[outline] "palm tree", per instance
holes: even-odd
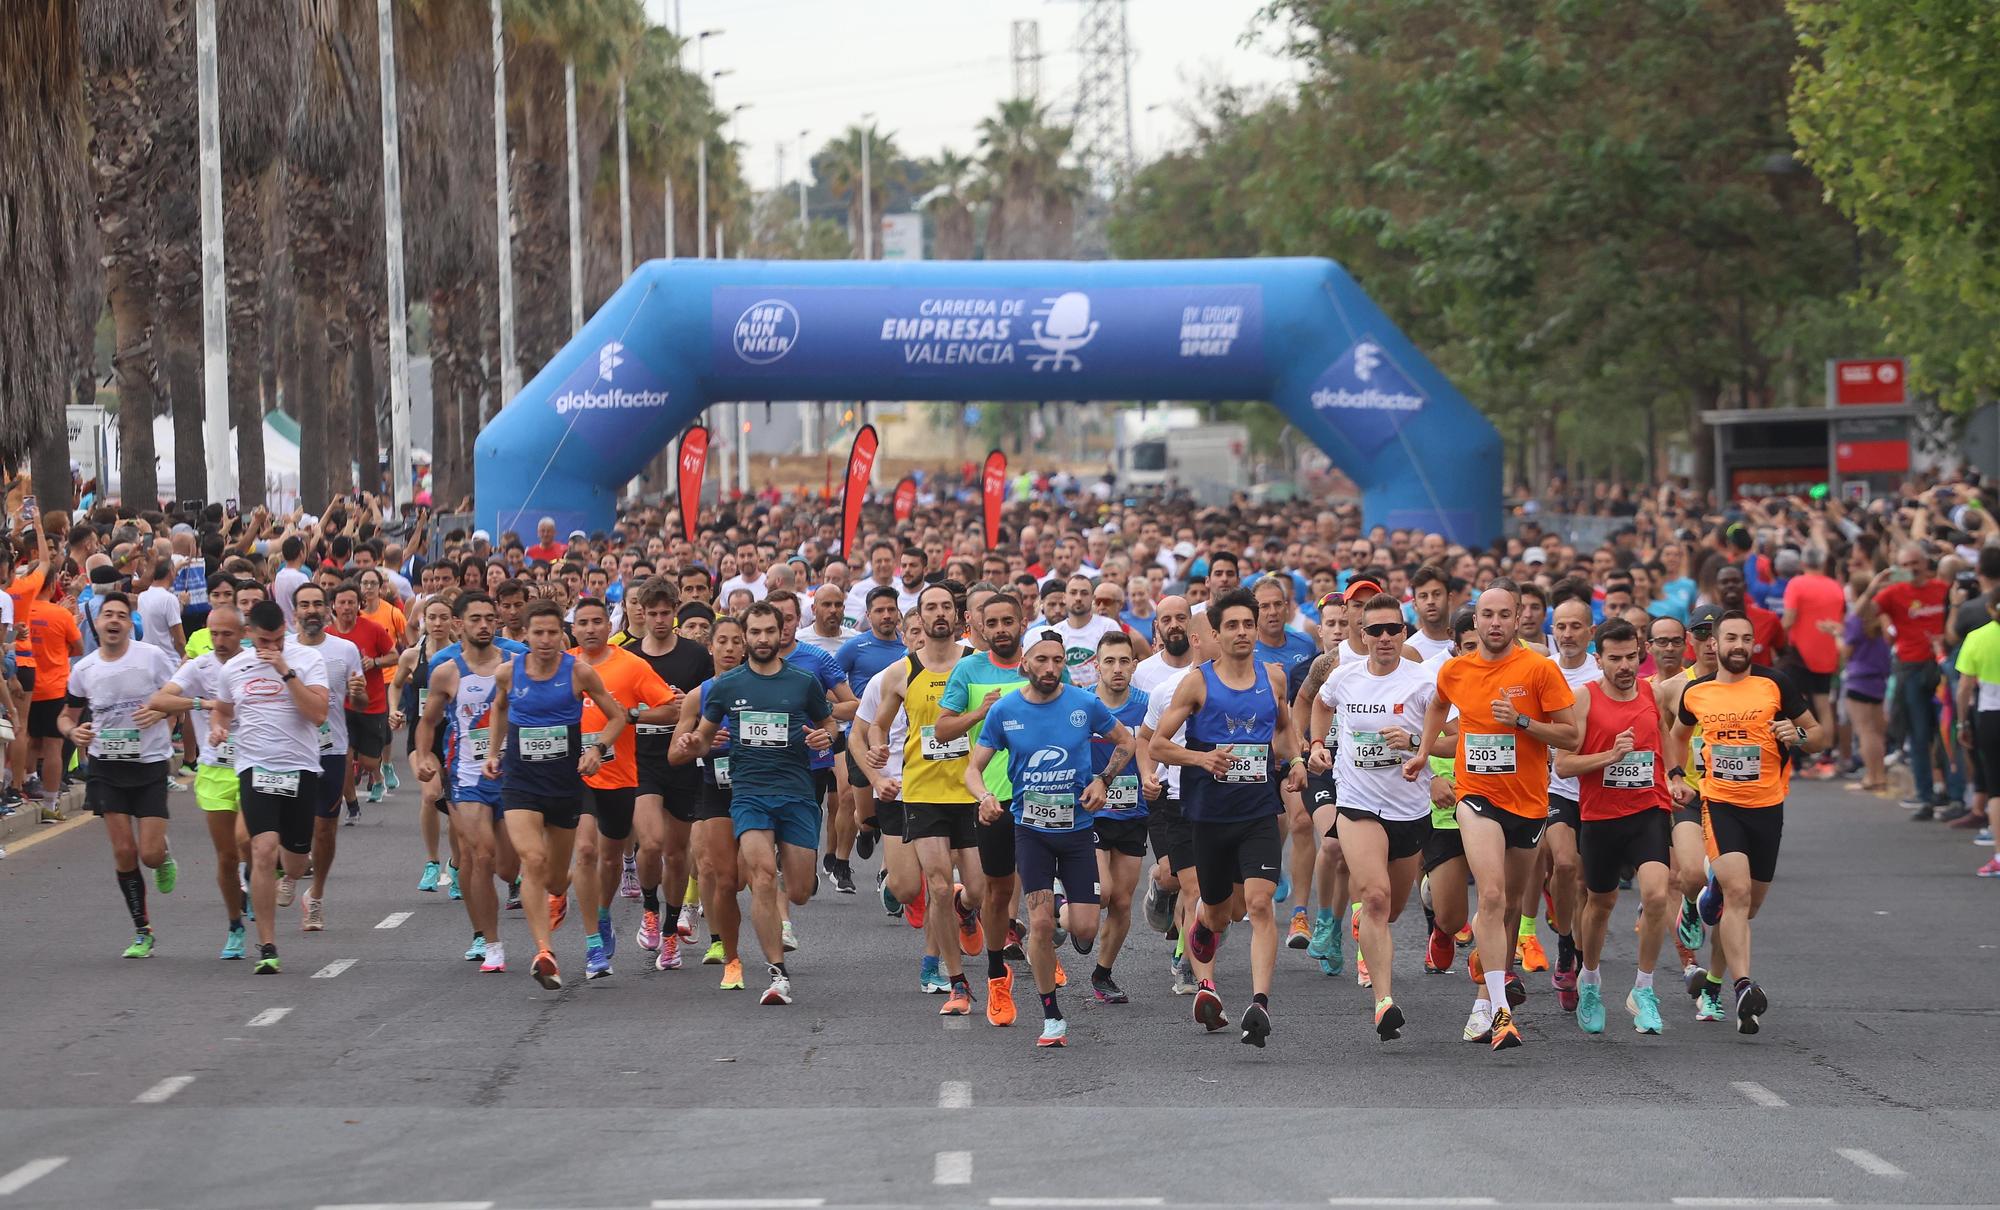
[[[1070,250],[1077,202],[1085,189],[1081,171],[1064,163],[1073,135],[1073,128],[1051,124],[1047,107],[1027,98],[1002,101],[997,116],[982,120],[979,132],[983,198],[990,205],[985,250],[988,259],[1031,259],[1066,256]]]
[[[813,171],[827,183],[832,196],[848,200],[850,237],[857,248],[862,245],[863,215],[861,183],[862,173],[862,139],[869,138],[869,214],[879,222],[891,188],[909,189],[914,182],[892,135],[859,126],[852,126],[840,136],[828,142],[813,160]],[[875,257],[881,256],[881,240],[875,238],[872,242]]]
[[[61,412],[78,354],[72,304],[79,281],[89,274],[83,259],[89,199],[88,158],[85,148],[85,98],[79,0],[28,0],[0,6],[0,95],[9,99],[0,106],[0,213],[9,217],[0,227],[0,262],[8,266],[8,284],[0,293],[0,462],[10,469],[23,463],[32,447],[43,499],[56,500],[55,484],[66,497],[69,482]]]
[[[933,188],[923,204],[933,223],[933,249],[937,260],[967,260],[973,257],[975,249],[975,217],[970,200],[975,162],[970,157],[946,148],[925,166]]]

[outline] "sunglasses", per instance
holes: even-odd
[[[1699,625],[1690,628],[1689,633],[1696,638],[1705,640],[1713,635],[1715,627],[1711,625]]]
[[[1362,630],[1365,635],[1372,637],[1383,637],[1403,634],[1406,629],[1406,624],[1399,622],[1381,623],[1362,626]]]

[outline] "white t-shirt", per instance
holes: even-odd
[[[726,604],[730,594],[737,589],[746,589],[751,592],[754,600],[764,600],[768,593],[763,575],[751,579],[738,575],[723,583],[718,591],[716,600]]]
[[[284,566],[275,574],[272,585],[271,598],[279,604],[283,612],[287,627],[294,626],[294,596],[297,588],[311,581],[310,575],[302,569]]]
[[[1079,688],[1091,689],[1096,685],[1098,678],[1096,662],[1097,644],[1104,634],[1123,629],[1117,621],[1093,614],[1080,626],[1073,626],[1067,617],[1053,628],[1062,636],[1066,649],[1065,662],[1072,682]]]
[[[837,635],[829,637],[819,634],[815,627],[807,624],[796,632],[797,641],[819,649],[831,656],[836,655],[843,644],[848,640],[858,636],[858,631],[842,626]]]
[[[851,627],[860,627],[866,621],[866,596],[878,587],[892,587],[897,589],[899,596],[899,611],[907,612],[900,604],[902,595],[901,587],[892,579],[886,586],[870,578],[864,578],[848,590],[843,608],[844,624]]]
[[[214,695],[232,703],[235,713],[230,735],[235,748],[235,767],[239,772],[256,767],[277,772],[320,772],[320,740],[316,728],[299,712],[282,677],[247,646],[223,667],[220,692]],[[286,664],[305,685],[328,687],[328,671],[319,649],[305,646],[288,636],[283,652]],[[338,697],[344,693],[344,683],[338,695],[329,688],[329,716],[339,715]]]
[[[136,640],[158,648],[171,657],[178,658],[179,653],[174,644],[172,629],[182,623],[181,605],[174,592],[157,584],[145,589],[137,598],[137,608],[144,638]]]
[[[1450,652],[1455,647],[1455,640],[1448,635],[1440,639],[1432,639],[1424,634],[1420,627],[1411,629],[1405,640],[1408,645],[1418,651],[1424,662],[1428,663],[1441,654]]]
[[[352,677],[364,675],[363,660],[357,646],[350,641],[328,633],[320,645],[310,646],[298,641],[297,636],[289,636],[287,642],[287,660],[292,646],[296,645],[319,656],[323,664],[323,674],[329,690],[329,708],[326,722],[318,727],[317,751],[323,756],[340,756],[348,753],[350,746],[345,716],[349,682]]]
[[[907,737],[907,711],[899,710],[891,723],[886,736],[889,752],[883,771],[887,776],[900,777],[903,771],[905,742]],[[862,729],[862,735],[873,724],[881,706],[882,678],[877,676],[870,678],[860,697],[854,721],[855,726]]]
[[[1156,730],[1182,679],[1197,667],[1190,651],[1190,662],[1184,667],[1174,667],[1165,660],[1164,653],[1157,653],[1138,663],[1133,673],[1132,686],[1149,694],[1149,703],[1143,725]],[[1163,765],[1168,797],[1179,800],[1181,785],[1181,766]],[[1185,744],[1185,725],[1169,739],[1176,744]]]
[[[1404,821],[1427,817],[1430,809],[1428,766],[1414,782],[1405,781],[1400,769],[1409,751],[1389,748],[1378,734],[1384,727],[1399,727],[1416,740],[1422,733],[1424,715],[1435,693],[1435,673],[1422,664],[1404,657],[1388,675],[1376,676],[1367,662],[1344,665],[1328,676],[1318,695],[1319,702],[1333,711],[1338,735],[1335,775],[1341,804],[1372,813],[1386,820]]]
[[[1574,669],[1563,667],[1562,657],[1558,654],[1553,658],[1573,693],[1581,689],[1588,684],[1602,679],[1603,673],[1594,657],[1587,655],[1582,665]],[[1554,775],[1554,761],[1551,757],[1550,766],[1549,793],[1575,800],[1579,798],[1580,793],[1577,778],[1559,778]]]
[[[212,649],[186,662],[174,673],[173,682],[185,696],[201,699],[218,699],[222,697],[222,681],[223,664]],[[220,746],[210,743],[209,711],[196,708],[191,713],[191,724],[194,728],[198,743],[198,762],[205,766],[234,767],[233,741],[227,740]]]
[[[121,658],[109,659],[102,648],[81,659],[71,670],[67,692],[70,699],[88,702],[95,732],[88,753],[93,760],[139,763],[168,761],[173,752],[171,720],[162,720],[141,728],[133,719],[137,711],[173,677],[177,663],[172,656],[151,645],[133,641]]]

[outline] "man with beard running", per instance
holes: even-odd
[[[1098,678],[1096,663],[1099,641],[1106,633],[1123,632],[1120,623],[1114,619],[1101,616],[1095,610],[1093,581],[1088,576],[1078,574],[1068,577],[1065,594],[1067,614],[1054,628],[1065,643],[1065,658],[1070,682],[1082,689],[1094,688]]]
[[[334,701],[325,719],[318,724],[321,776],[317,779],[312,851],[312,883],[302,899],[302,931],[321,931],[324,927],[324,900],[328,878],[336,854],[343,792],[351,784],[349,723],[364,711],[368,693],[363,654],[353,643],[332,633],[327,626],[329,609],[326,591],[319,584],[302,584],[294,591],[293,608],[298,643],[320,654]],[[293,884],[289,876],[278,883],[277,906],[290,906]]]
[[[1573,1013],[1577,1005],[1577,959],[1574,939],[1580,886],[1578,791],[1576,778],[1563,776],[1552,765],[1548,791],[1548,824],[1542,846],[1544,872],[1550,904],[1549,921],[1557,933],[1558,955],[1551,979],[1561,1010]],[[1551,592],[1553,607],[1552,635],[1557,664],[1573,695],[1604,676],[1598,662],[1590,656],[1591,625],[1590,586],[1571,579],[1557,584]],[[1516,939],[1518,965],[1525,971],[1547,970],[1548,962],[1534,931],[1533,918],[1543,896],[1542,885],[1531,885],[1521,906],[1523,931]]]
[[[1106,800],[1093,819],[1098,864],[1097,877],[1103,915],[1099,956],[1090,978],[1093,995],[1102,1003],[1123,1004],[1130,999],[1113,979],[1113,967],[1131,927],[1132,902],[1147,848],[1147,815],[1151,799],[1136,770],[1108,773],[1115,744],[1102,737],[1092,741],[1092,773],[1105,779]],[[1150,706],[1149,694],[1130,685],[1137,662],[1131,636],[1119,631],[1107,633],[1099,641],[1096,662],[1099,678],[1094,695],[1129,732],[1136,736],[1143,726]],[[1153,798],[1164,789],[1157,779],[1149,779]]]
[[[1155,861],[1145,901],[1148,924],[1163,933],[1172,931],[1184,946],[1199,898],[1190,828],[1182,809],[1182,774],[1179,766],[1163,765],[1150,753],[1153,736],[1179,684],[1197,664],[1190,628],[1191,616],[1186,598],[1176,595],[1162,598],[1155,607],[1154,632],[1159,648],[1134,668],[1132,688],[1148,696],[1148,708],[1139,732],[1138,762],[1143,792],[1148,802],[1147,831]],[[1179,953],[1169,962],[1173,993],[1192,995],[1196,989],[1192,968]],[[1169,737],[1176,743],[1185,743],[1185,728]]]
[[[703,792],[701,771],[692,765],[674,766],[670,760],[675,721],[653,722],[637,722],[635,739],[638,776],[634,829],[638,840],[636,870],[643,915],[636,939],[641,948],[654,954],[655,969],[670,970],[681,966],[680,941],[694,938],[694,905],[680,902],[687,886],[693,825],[700,815]],[[627,619],[636,616],[643,622],[640,639],[625,648],[646,662],[667,686],[686,695],[714,675],[714,661],[705,647],[675,633],[680,594],[671,580],[658,576],[641,584],[628,604]]]

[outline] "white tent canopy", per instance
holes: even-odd
[[[268,415],[263,422],[266,471],[265,489],[261,496],[246,490],[238,499],[245,511],[259,501],[276,511],[287,511],[296,506],[299,494],[300,451],[296,443],[274,426]],[[153,421],[153,438],[160,496],[164,499],[181,498],[175,475],[175,439],[171,418],[162,416]],[[118,427],[114,419],[106,425],[107,469],[104,496],[119,496],[122,485]],[[232,473],[236,471],[236,429],[230,429],[229,456]],[[206,488],[203,484],[193,494],[206,497]]]

